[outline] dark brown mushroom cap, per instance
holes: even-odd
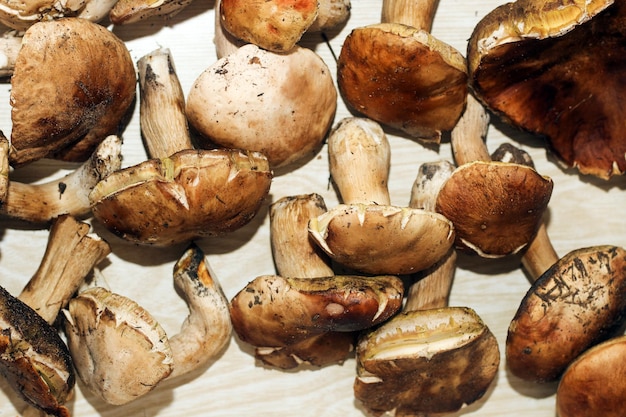
[[[464,109],[467,90],[467,76],[465,59],[458,51],[433,37],[428,33],[402,24],[382,23],[354,29],[345,39],[338,59],[337,80],[339,89],[344,99],[355,111],[381,123],[403,131],[420,139],[438,141],[442,131],[452,130]]]
[[[12,165],[17,166],[45,157],[76,161],[86,160],[97,146],[106,136],[117,133],[127,111],[135,98],[136,74],[132,58],[124,43],[105,27],[81,18],[65,18],[58,20],[40,22],[33,25],[25,32],[11,81],[11,111],[12,123],[10,160]]]
[[[506,344],[507,365],[513,374],[526,380],[549,381],[556,380],[576,357],[591,346],[607,338],[622,321],[626,305],[626,250],[613,246],[600,246],[580,249],[570,252],[536,280],[524,298],[509,327]]]
[[[244,341],[258,347],[279,347],[297,343],[316,334],[335,331],[350,332],[366,329],[387,320],[401,308],[403,295],[403,285],[401,280],[394,276],[380,276],[372,278],[356,276],[340,276],[309,278],[289,278],[272,275],[264,275],[256,278],[245,286],[231,301],[231,318],[235,332]]]
[[[497,341],[489,329],[472,309],[459,307],[443,308],[400,313],[377,329],[366,334],[357,345],[357,377],[354,384],[355,397],[370,411],[376,415],[395,410],[395,416],[411,416],[434,413],[452,412],[482,397],[495,377],[500,361]]]
[[[148,160],[138,165],[122,169],[110,175],[98,184],[89,196],[94,217],[113,233],[127,240],[138,243],[165,246],[207,236],[212,236],[230,232],[247,224],[255,215],[269,192],[272,176],[267,159],[261,153],[224,149],[209,150],[183,150],[168,158]]]
[[[460,249],[475,253],[485,257],[500,257],[518,252],[529,243],[537,231],[552,193],[553,183],[551,179],[541,175],[528,166],[512,163],[475,161],[458,167],[442,187],[437,198],[436,211],[453,222],[456,232],[455,245]]]
[[[621,99],[626,87],[626,42],[626,4],[609,0],[576,1],[564,3],[560,0],[520,0],[497,7],[477,24],[469,42],[467,55],[470,77],[470,84],[476,95],[488,108],[513,125],[546,138],[549,145],[556,155],[569,166],[577,167],[581,173],[606,178],[626,171],[626,142],[624,135],[626,112]]]
[[[4,288],[0,287],[0,373],[10,385],[25,401],[48,414],[60,417],[69,417],[70,413],[63,405],[74,387],[75,377],[73,365],[69,350],[55,329],[50,325],[30,307],[8,293]]]
[[[591,348],[579,356],[567,369],[560,380],[556,396],[556,408],[560,417],[621,417],[624,413],[624,399],[626,395],[626,382],[624,378],[626,371],[626,336],[620,336],[606,341]]]

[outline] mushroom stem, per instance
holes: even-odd
[[[16,64],[17,56],[22,44],[22,40],[23,32],[15,30],[11,30],[3,33],[0,37],[0,77],[10,77],[13,73]]]
[[[166,158],[181,150],[193,148],[184,111],[185,105],[185,97],[175,69],[170,50],[166,48],[159,48],[141,57],[137,62],[139,78],[140,106],[140,123],[145,145],[150,158]]]
[[[66,306],[72,296],[78,289],[91,270],[109,254],[111,249],[107,242],[96,236],[87,235],[90,229],[89,224],[78,221],[70,215],[62,215],[54,220],[50,229],[47,246],[40,266],[17,298],[32,308],[50,324],[55,321],[60,310]]]
[[[41,184],[27,184],[9,180],[5,204],[0,208],[0,212],[12,218],[23,220],[34,223],[45,223],[60,215],[67,214],[78,217],[86,215],[90,210],[89,194],[98,182],[121,167],[121,139],[116,136],[110,136],[100,143],[90,158],[69,174],[56,180]],[[0,141],[7,141],[6,137],[2,136]],[[6,160],[3,156],[3,167]]]
[[[381,22],[386,23],[401,23],[427,32],[431,32],[434,16],[440,0],[383,0],[381,18]]]
[[[554,248],[547,232],[547,228],[544,221],[542,222],[535,236],[528,246],[522,257],[522,265],[524,268],[530,275],[533,280],[537,280],[540,276],[559,260],[559,256]]]
[[[8,195],[8,190],[10,181],[9,177],[10,173],[10,165],[8,160],[9,146],[9,142],[5,136],[0,133],[0,207],[3,207],[6,203]]]
[[[228,302],[201,249],[196,244],[191,244],[178,261],[174,267],[174,285],[181,293],[189,308],[189,314],[182,326],[180,332],[169,338],[174,365],[170,378],[187,373],[215,358],[218,353],[228,344],[232,330],[228,306]]]
[[[468,94],[466,108],[457,124],[451,132],[451,145],[455,162],[458,166],[475,161],[492,161],[485,142],[490,119],[489,115],[483,106],[472,94]]]

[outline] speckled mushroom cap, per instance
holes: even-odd
[[[426,31],[395,23],[382,23],[354,29],[345,39],[338,59],[337,82],[342,96],[353,110],[383,124],[400,130],[412,136],[431,141],[439,141],[441,132],[451,130],[459,118],[464,107],[467,90],[467,74],[465,58],[454,48],[438,40]]]
[[[311,156],[318,152],[334,118],[337,105],[337,92],[329,69],[320,57],[308,48],[296,47],[286,54],[273,53],[248,43],[219,60],[201,73],[192,86],[187,98],[186,113],[190,124],[203,136],[198,140],[201,147],[212,147],[216,146],[257,151],[266,155],[273,169],[286,166]]]
[[[117,133],[127,111],[135,98],[136,78],[135,68],[129,52],[123,42],[103,26],[80,18],[66,18],[36,23],[25,32],[11,81],[11,115],[12,121],[10,162],[14,167],[45,157],[51,157],[73,161],[81,161],[87,159],[100,141],[110,134]]]
[[[626,171],[626,142],[623,135],[626,117],[626,112],[620,98],[624,92],[626,83],[625,70],[626,4],[609,0],[574,1],[548,0],[520,0],[497,7],[476,25],[469,41],[467,55],[470,77],[470,84],[476,95],[486,106],[506,121],[522,129],[545,138],[552,151],[568,166],[577,167],[581,173],[606,178]]]
[[[574,250],[562,258],[534,282],[521,303],[509,327],[506,344],[506,359],[509,370],[520,378],[531,381],[553,381],[559,378],[568,365],[585,350],[611,336],[622,322],[626,301],[626,252],[623,248],[607,245]]]

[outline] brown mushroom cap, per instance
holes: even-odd
[[[569,166],[577,167],[581,173],[606,178],[626,171],[626,142],[623,138],[626,116],[626,111],[619,98],[624,91],[625,79],[623,74],[626,66],[624,40],[626,35],[625,6],[621,1],[603,0],[565,2],[558,0],[520,0],[497,7],[477,24],[469,42],[467,53],[471,87],[486,106],[510,123],[532,133],[545,137],[554,153]]]
[[[626,395],[626,387],[624,377],[626,373],[626,335],[608,340],[589,349],[579,356],[567,369],[560,380],[556,396],[556,407],[559,417],[621,417],[624,413],[624,399]]]
[[[382,23],[355,29],[346,37],[338,60],[337,81],[339,89],[344,99],[355,111],[381,123],[403,131],[410,135],[426,140],[439,141],[441,132],[451,130],[459,118],[464,107],[467,90],[467,73],[465,59],[457,50],[433,37],[428,32],[400,24]]]
[[[334,118],[337,104],[337,92],[329,69],[320,57],[308,48],[296,47],[286,54],[273,53],[248,43],[219,60],[204,71],[195,81],[187,97],[186,111],[189,122],[202,136],[199,140],[201,147],[213,147],[217,146],[257,151],[266,155],[272,168],[283,167],[314,154],[319,151]]]
[[[135,98],[136,82],[135,68],[129,52],[123,42],[103,26],[80,18],[66,18],[36,23],[25,32],[11,81],[12,128],[11,137],[12,150],[10,156],[11,165],[17,166],[45,157],[51,157],[74,161],[82,161],[88,158],[99,143],[110,134],[116,134],[127,111]]]
[[[553,185],[552,180],[539,174],[532,168],[524,165],[511,163],[477,161],[459,166],[442,187],[437,198],[436,210],[451,221],[454,225],[456,233],[456,247],[487,257],[499,257],[515,253],[524,248],[536,233],[551,196]]]
[[[575,250],[563,257],[551,268],[536,280],[524,298],[509,327],[506,344],[507,364],[512,373],[523,379],[537,381],[551,381],[557,379],[571,362],[587,348],[607,338],[621,322],[626,306],[626,249],[612,246],[600,246]]]
[[[357,346],[357,367],[358,375],[354,385],[355,396],[363,403],[368,410],[377,415],[394,410],[396,416],[414,416],[417,411],[428,414],[433,413],[453,412],[483,396],[497,372],[499,364],[499,353],[497,341],[489,329],[475,312],[469,308],[450,307],[417,311],[403,312],[362,338]],[[485,366],[474,366],[480,362]]]
[[[187,150],[180,151],[169,158],[151,159],[137,165],[116,171],[98,183],[89,196],[94,217],[119,237],[138,243],[165,246],[206,236],[213,236],[232,231],[248,223],[255,215],[269,192],[272,176],[267,159],[260,153],[221,149],[207,151]]]

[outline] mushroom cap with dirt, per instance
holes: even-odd
[[[321,58],[312,50],[298,46],[284,54],[272,53],[252,44],[247,44],[217,61],[200,74],[193,84],[187,98],[186,111],[189,122],[200,134],[198,141],[200,147],[210,148],[215,146],[256,151],[266,155],[273,170],[314,156],[319,151],[334,118],[337,105],[337,92],[329,69]]]
[[[566,2],[561,0],[520,0],[499,6],[486,15],[476,26],[469,41],[467,54],[470,85],[479,99],[492,111],[510,124],[546,139],[550,149],[565,165],[578,168],[579,172],[607,179],[626,170],[626,141],[623,137],[626,113],[619,98],[624,92],[624,70],[626,66],[624,40],[626,36],[626,6],[623,1],[599,0]]]

